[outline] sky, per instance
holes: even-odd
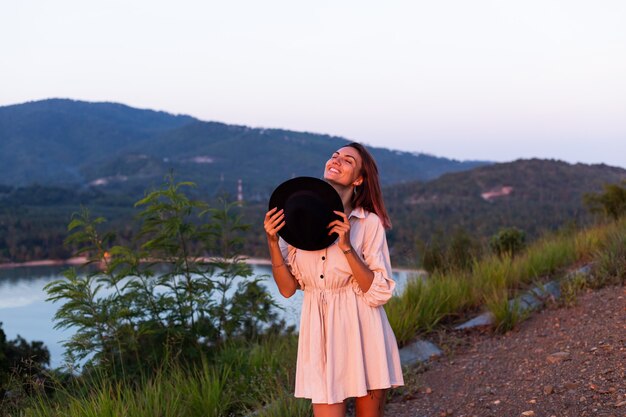
[[[342,0],[309,2],[289,0],[169,0],[23,0],[3,3],[0,12],[0,106],[54,97],[91,101],[109,101],[233,124],[331,134],[375,146],[453,158],[504,161],[534,157],[626,167],[626,2],[622,0],[482,0],[396,1]]]

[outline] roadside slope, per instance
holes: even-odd
[[[547,309],[537,313],[520,325],[518,329],[501,336],[474,333],[467,337],[467,343],[452,354],[429,364],[426,372],[416,375],[419,387],[414,394],[397,398],[387,405],[386,414],[395,417],[450,416],[532,416],[539,417],[626,416],[626,286],[605,288],[580,295],[576,305],[569,308]]]

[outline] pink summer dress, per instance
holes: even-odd
[[[333,404],[342,402],[345,398],[365,396],[368,390],[383,389],[404,385],[396,339],[387,319],[383,306],[392,295],[395,283],[392,279],[389,253],[384,228],[378,216],[358,207],[352,211],[349,217],[351,226],[351,241],[354,251],[374,273],[374,279],[368,291],[364,293],[354,278],[345,256],[335,242],[328,248],[316,251],[298,250],[281,239],[280,244],[283,258],[304,292],[301,314],[295,387],[295,397],[310,398],[313,403]]]

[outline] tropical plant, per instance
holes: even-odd
[[[92,219],[86,209],[74,216],[68,228],[71,233],[67,243],[79,246],[79,252],[88,259],[81,271],[74,269],[66,271],[65,278],[51,282],[46,288],[51,301],[63,303],[55,314],[56,327],[75,329],[75,333],[65,344],[69,359],[84,361],[90,366],[103,367],[115,375],[128,376],[158,367],[167,358],[185,361],[196,361],[228,338],[239,337],[253,337],[275,321],[274,302],[266,291],[262,290],[259,278],[252,278],[252,269],[239,254],[240,232],[246,229],[236,212],[237,206],[222,201],[216,208],[189,198],[183,191],[193,183],[175,183],[170,176],[164,187],[149,193],[135,205],[143,210],[139,214],[140,225],[135,248],[114,244],[115,235],[100,231],[105,221],[102,217]],[[201,247],[201,254],[191,249]]]

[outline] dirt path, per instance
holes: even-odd
[[[551,308],[535,314],[514,331],[502,336],[476,333],[465,336],[462,345],[451,354],[429,364],[425,372],[408,375],[416,383],[413,392],[393,399],[386,407],[386,417],[412,417],[473,416],[514,417],[518,416],[557,417],[609,416],[626,417],[626,287],[610,287],[580,295],[575,306],[568,308]]]

